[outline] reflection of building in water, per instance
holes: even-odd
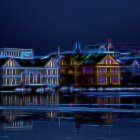
[[[108,97],[104,96],[98,96],[97,101],[99,107],[106,107],[111,108],[112,107],[116,107],[116,108],[120,106],[119,105],[121,101],[120,102],[120,97],[118,96],[112,96]],[[118,105],[119,106],[117,106],[117,105]]]
[[[27,113],[22,111],[14,110],[3,110],[1,114],[0,123],[1,128],[3,128],[5,130],[19,130],[28,129],[32,129],[33,125],[33,122],[29,114],[28,116]]]
[[[49,93],[49,94],[42,95],[38,94],[33,94],[35,95],[30,94],[26,95],[3,95],[2,101],[2,105],[15,105],[19,106],[30,105],[42,105],[42,106],[44,105],[50,107],[52,106],[56,106],[59,102],[59,95],[57,94],[53,94]]]
[[[80,129],[82,125],[93,126],[93,127],[98,125],[99,126],[105,126],[112,125],[113,119],[113,115],[114,117],[113,113],[82,113],[84,114],[81,113],[73,115],[75,116],[75,126],[79,135],[80,131]]]
[[[104,113],[104,112],[99,113],[97,112],[83,112],[85,113],[79,112],[74,113],[70,112],[67,112],[63,113],[59,113],[58,116],[59,116],[58,119],[59,126],[60,128],[64,121],[65,122],[73,122],[73,121],[75,122],[75,126],[79,135],[80,131],[80,129],[83,125],[86,126],[94,127],[95,126],[112,126],[113,120],[114,118],[115,120],[114,116],[116,116],[116,114],[108,112]]]
[[[73,96],[61,96],[61,98],[60,98],[62,103],[75,104],[80,104],[78,105],[83,104],[81,105],[88,104],[90,108],[91,107],[92,107],[93,104],[94,106],[95,107],[114,107],[118,108],[115,106],[118,106],[119,108],[121,101],[121,97],[120,99],[119,95],[111,95],[113,96],[109,95],[107,95],[109,96],[105,95],[105,93],[101,94],[98,92],[82,92],[80,97],[78,94],[74,94]],[[110,94],[112,94],[111,91]]]
[[[3,129],[8,130],[16,130],[14,129],[18,130],[27,129],[32,129],[33,125],[33,124],[32,120],[28,119],[30,120],[26,119],[28,120],[24,119],[26,120],[17,120],[13,122],[7,122],[3,123]]]

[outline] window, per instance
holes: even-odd
[[[34,83],[33,82],[33,73],[30,73],[29,77],[30,79],[30,84]]]
[[[50,75],[50,70],[48,70],[48,75]]]
[[[110,58],[110,63],[113,64],[113,60],[111,59]]]
[[[41,83],[41,74],[39,73],[37,73],[36,79],[36,83]]]
[[[118,83],[118,77],[117,76],[113,76],[112,79],[113,83]]]
[[[7,69],[7,75],[10,75],[10,69]]]
[[[50,78],[48,78],[48,83],[50,83]]]
[[[112,71],[114,74],[117,73],[117,68],[115,66],[112,70]]]
[[[63,69],[62,68],[60,72],[62,73],[60,74],[65,74],[65,70]]]
[[[6,79],[6,85],[9,85],[10,83],[10,79]]]
[[[105,76],[100,76],[100,81],[101,85],[102,83],[106,83],[106,79]]]
[[[61,61],[60,65],[61,63],[62,67],[64,65],[64,61]]]
[[[51,61],[50,66],[53,67],[54,65],[53,61],[52,63]]]
[[[53,70],[53,75],[55,75],[55,70]]]
[[[13,62],[11,60],[10,62],[10,66],[13,66]]]
[[[12,85],[16,85],[16,79],[12,79]]]
[[[100,70],[101,73],[105,73],[105,68],[103,67],[101,67]]]
[[[24,83],[25,85],[26,81],[25,73],[22,73],[21,78],[21,83]]]
[[[52,81],[53,84],[55,84],[55,78],[53,78]]]
[[[16,75],[16,71],[17,70],[13,69],[13,75]]]

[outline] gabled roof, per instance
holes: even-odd
[[[65,57],[61,55],[60,56],[56,56],[49,59],[50,60],[46,62],[46,65],[49,65],[47,64],[51,62],[55,63],[56,66],[61,59],[61,58]]]
[[[58,63],[60,59],[64,57],[65,56],[60,55],[62,56],[56,56],[50,59],[55,63]]]

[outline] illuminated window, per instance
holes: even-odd
[[[52,68],[54,65],[54,63],[51,62],[50,65]]]
[[[107,64],[110,64],[110,59],[107,59]]]
[[[100,76],[100,81],[101,85],[102,83],[106,83],[106,79],[105,76]]]
[[[117,69],[118,70],[115,66],[112,70],[113,73],[117,73]]]
[[[111,64],[113,64],[113,60],[111,58],[110,61],[111,59]]]
[[[118,83],[118,77],[117,76],[113,76],[112,79],[113,83]]]
[[[105,73],[105,68],[103,67],[101,67],[100,70],[101,73]]]
[[[63,66],[64,65],[64,61],[61,61],[61,65]]]

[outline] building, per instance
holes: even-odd
[[[120,85],[120,67],[118,62],[109,54],[96,54],[98,55],[90,54],[86,54],[84,57],[83,63],[82,66],[82,77],[80,81],[81,81],[80,85],[95,86],[116,86]]]
[[[28,59],[10,58],[3,58],[2,57],[1,62],[4,62],[1,65],[1,81],[2,81],[1,85],[4,86],[18,86],[24,84],[32,84],[34,85],[39,84],[43,84],[45,81],[45,70],[44,65],[45,65],[47,61],[45,58],[44,60],[38,59]]]
[[[118,62],[109,54],[94,54],[90,53],[88,54],[80,53],[76,53],[78,54],[73,54],[64,56],[60,61],[60,85],[66,85],[85,86],[109,86],[113,85],[116,86],[120,85],[120,67]]]
[[[34,57],[34,53],[32,49],[26,49],[12,48],[0,48],[0,58],[7,57],[15,58],[28,59],[33,59]]]

